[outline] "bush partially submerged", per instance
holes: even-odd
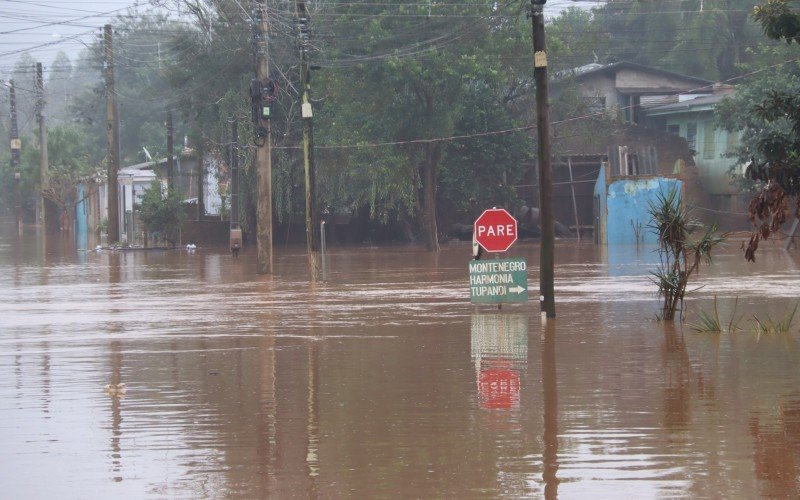
[[[173,247],[177,244],[181,226],[185,216],[180,195],[173,189],[168,189],[165,196],[162,190],[162,185],[158,179],[154,179],[149,187],[144,193],[139,211],[140,218],[148,232],[167,241]]]
[[[692,234],[703,227],[701,223],[691,218],[690,210],[682,203],[677,188],[672,188],[667,193],[659,192],[655,202],[650,202],[648,210],[653,220],[647,225],[657,233],[659,245],[660,264],[657,270],[653,272],[653,281],[659,286],[659,294],[663,298],[662,313],[663,320],[674,320],[675,314],[679,307],[683,311],[684,298],[690,276],[698,272],[701,262],[710,262],[712,249],[726,237],[716,234],[717,229],[715,225],[710,226],[699,239],[691,239]]]

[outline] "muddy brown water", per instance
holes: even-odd
[[[759,335],[750,329],[748,317],[779,319],[800,300],[800,254],[766,248],[756,264],[745,264],[736,241],[726,245],[696,283],[703,286],[687,304],[688,321],[713,308],[714,294],[724,322],[735,306],[744,330],[720,334],[696,333],[686,326],[669,327],[654,320],[659,305],[648,277],[656,255],[645,249],[630,248],[601,251],[591,243],[557,243],[556,298],[558,318],[543,328],[534,294],[527,305],[474,308],[467,300],[469,245],[446,245],[438,256],[410,247],[331,248],[327,283],[309,285],[302,248],[276,248],[275,276],[256,276],[254,251],[246,249],[237,261],[220,249],[132,252],[79,252],[60,241],[43,242],[32,233],[20,240],[6,229],[0,236],[0,490],[4,498],[521,498],[711,498],[798,497],[800,490],[800,383],[799,316],[788,335]],[[528,258],[530,288],[537,290],[537,245],[524,241],[510,253]],[[125,383],[124,394],[105,387]]]

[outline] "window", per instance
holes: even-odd
[[[713,160],[716,154],[715,128],[714,123],[709,121],[704,123],[703,130],[704,137],[703,140],[703,159]]]
[[[688,123],[687,126],[687,131],[685,139],[686,139],[689,149],[696,153],[696,149],[697,123]]]
[[[678,135],[680,135],[680,125],[676,124],[669,124],[671,125],[667,125],[666,131],[671,134]]]

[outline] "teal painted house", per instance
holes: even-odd
[[[741,133],[731,133],[715,127],[714,111],[716,106],[724,97],[732,92],[731,88],[723,86],[715,86],[715,94],[687,99],[683,96],[680,102],[653,107],[646,111],[649,126],[683,137],[693,152],[693,157],[704,191],[708,193],[711,206],[705,208],[716,211],[734,213],[744,212],[748,200],[731,181],[730,170],[741,173],[743,168],[734,159],[727,156],[739,147]]]

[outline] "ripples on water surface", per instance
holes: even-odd
[[[52,244],[46,249],[30,234],[21,243],[6,235],[0,239],[0,482],[4,498],[110,497],[358,497],[476,498],[495,497],[606,498],[798,496],[800,461],[800,382],[796,325],[789,336],[758,336],[747,330],[719,335],[672,329],[653,320],[658,306],[648,275],[655,257],[649,250],[626,249],[600,253],[592,244],[559,243],[557,254],[557,320],[544,337],[537,306],[475,309],[467,302],[468,245],[447,246],[438,257],[410,248],[333,249],[328,283],[311,286],[306,279],[301,249],[277,249],[275,277],[256,277],[253,253],[244,252],[238,262],[215,250],[77,253]],[[718,296],[719,313],[726,321],[738,296],[738,314],[780,317],[800,298],[797,252],[765,251],[756,265],[747,265],[733,243],[700,276],[702,288],[688,304],[690,322]],[[536,246],[522,244],[514,252],[528,258],[531,288],[538,282]],[[106,384],[126,384],[125,394],[108,394]]]

